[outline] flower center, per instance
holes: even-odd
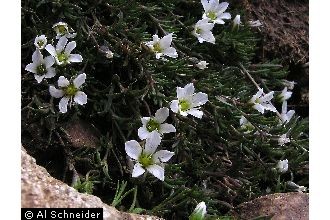
[[[64,25],[60,25],[56,28],[58,28],[58,32],[62,35],[66,33],[67,31],[66,27]]]
[[[217,16],[215,12],[211,11],[207,13],[206,12],[206,16],[212,20],[216,20]]]
[[[196,33],[199,34],[201,34],[202,30],[201,28],[197,27],[196,29]]]
[[[190,109],[190,102],[186,100],[180,100],[179,103],[181,111],[186,111]]]
[[[161,53],[163,50],[159,42],[158,42],[154,44],[153,47],[153,51],[159,53]]]
[[[256,98],[255,103],[256,103],[260,104],[261,102],[260,98]]]
[[[153,119],[150,119],[147,124],[146,127],[149,132],[151,132],[155,130],[159,131],[160,127],[160,123]]]
[[[47,72],[46,68],[44,64],[40,64],[37,68],[37,73],[38,75],[42,75],[46,73]]]
[[[138,160],[141,164],[142,166],[146,168],[147,167],[153,164],[154,162],[153,163],[152,153],[151,155],[145,154],[142,153],[138,159]]]
[[[68,59],[69,59],[68,55],[64,52],[60,52],[62,53],[57,54],[58,61],[60,62],[67,63]]]
[[[77,93],[78,89],[72,84],[70,84],[70,85],[66,87],[64,91],[66,96],[73,96]]]
[[[40,48],[41,47],[44,45],[44,41],[40,40],[37,42],[37,44]]]

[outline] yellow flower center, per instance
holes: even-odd
[[[147,124],[146,127],[149,132],[151,132],[155,130],[159,131],[160,127],[160,123],[153,119],[150,119]]]
[[[37,68],[37,73],[38,75],[42,75],[46,73],[47,72],[46,68],[44,64],[40,64]]]
[[[215,12],[211,11],[207,13],[206,12],[206,16],[212,20],[216,20],[217,16]]]
[[[159,53],[161,53],[163,50],[159,42],[158,42],[154,44],[153,47],[153,51]]]
[[[138,160],[144,168],[145,168],[153,164],[154,163],[153,160],[152,155],[144,154],[142,153],[138,159]]]
[[[67,30],[65,26],[63,25],[58,25],[60,26],[57,26],[58,31],[61,35],[65,35],[63,34],[67,33]]]
[[[202,30],[201,28],[197,27],[196,29],[196,33],[199,34],[201,34]]]
[[[180,100],[179,103],[181,112],[182,111],[186,111],[190,109],[191,105],[189,101],[185,100]]]
[[[75,95],[77,93],[78,89],[72,84],[70,84],[70,85],[66,87],[64,91],[66,96],[70,96],[70,97]]]
[[[69,56],[64,52],[60,52],[62,53],[57,54],[58,61],[60,62],[67,63],[69,58]]]
[[[41,47],[44,45],[44,41],[40,40],[37,42],[37,44],[40,48]]]

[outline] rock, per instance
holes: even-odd
[[[103,208],[103,215],[105,220],[157,220],[161,220],[161,218],[152,216],[142,215],[120,212],[115,208],[103,203],[98,197],[86,194],[80,193],[73,188],[62,182],[50,176],[46,169],[37,165],[35,159],[26,153],[25,149],[22,146],[21,155],[21,207],[24,208]]]
[[[239,219],[244,220],[253,219],[259,217],[268,217],[274,220],[309,220],[309,195],[305,193],[292,192],[294,193],[280,193],[272,194],[260,197],[251,201],[243,203],[234,209],[231,214],[235,216]]]

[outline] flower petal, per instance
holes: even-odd
[[[192,100],[193,103],[192,104],[193,106],[191,107],[195,107],[205,104],[208,100],[208,95],[204,93],[200,92],[197,92],[199,93],[193,95]]]
[[[55,61],[54,57],[50,56],[46,56],[48,57],[45,57],[44,62],[46,70],[47,69],[51,67],[55,62]]]
[[[163,54],[169,57],[175,58],[179,57],[178,56],[176,49],[173,47],[170,47],[166,48],[163,52]]]
[[[160,43],[161,48],[166,49],[170,47],[172,40],[172,35],[174,34],[170,33],[172,34],[169,34],[165,36],[161,39],[160,39],[159,43]]]
[[[271,100],[273,98],[274,92],[275,91],[272,91],[266,94],[262,97],[260,98],[262,102],[266,102]]]
[[[141,164],[137,163],[134,165],[134,167],[132,173],[132,177],[137,177],[143,174],[144,172],[145,174],[145,169],[142,168]]]
[[[70,54],[69,59],[68,58],[69,62],[82,62],[83,59],[81,55],[79,54]]]
[[[160,123],[162,123],[168,118],[169,114],[169,109],[167,107],[163,107],[163,108],[158,109],[155,114],[155,119]]]
[[[185,97],[185,92],[184,88],[178,87],[177,88],[177,98],[180,99]]]
[[[62,36],[59,40],[56,46],[56,51],[58,52],[62,52],[64,49],[67,43],[68,39],[64,36]]]
[[[173,100],[170,105],[171,110],[176,113],[178,113],[179,109],[179,101],[177,100]]]
[[[150,119],[150,117],[143,117],[142,116],[141,121],[144,127],[146,127],[146,126]]]
[[[174,154],[174,152],[171,152],[167,150],[159,150],[161,151],[157,151],[153,156],[154,159],[157,160],[158,160],[162,162],[167,162]]]
[[[79,91],[75,94],[74,99],[75,103],[80,104],[78,105],[83,105],[87,103],[87,96],[84,92],[80,91]]]
[[[150,135],[150,132],[145,128],[147,127],[140,127],[138,130],[138,135],[141,140],[147,139]]]
[[[210,31],[202,33],[200,37],[198,38],[201,38],[205,40],[205,41],[210,43],[215,44],[215,38],[212,32]]]
[[[65,93],[61,90],[57,89],[53,86],[50,86],[49,89],[50,94],[52,97],[59,98],[63,96],[64,94]]]
[[[155,164],[148,166],[146,169],[153,175],[157,178],[162,181],[164,181],[164,168],[156,164]]]
[[[231,19],[231,14],[226,12],[227,13],[223,13],[219,15],[217,19]]]
[[[282,104],[282,114],[286,114],[287,112],[287,101],[284,101]]]
[[[73,80],[74,87],[75,86],[77,88],[79,88],[84,82],[85,84],[86,74],[84,73],[80,74]]]
[[[70,84],[68,78],[67,80],[64,76],[60,76],[58,80],[58,86],[61,87],[66,87]]]
[[[45,77],[45,75],[41,75],[35,74],[34,77],[36,79],[37,83],[40,83]]]
[[[171,124],[165,123],[160,125],[160,131],[158,131],[162,134],[167,133],[176,132],[176,130],[174,126]]]
[[[55,68],[51,67],[47,69],[47,73],[45,74],[45,78],[51,78],[55,76],[56,75]]]
[[[264,106],[258,103],[257,103],[252,107],[261,113],[262,114],[264,114],[264,110],[265,110]]]
[[[36,66],[37,68],[37,64],[35,63],[31,63],[27,65],[25,69],[25,70],[33,73],[37,73]]]
[[[152,131],[149,137],[149,138],[146,139],[146,142],[144,148],[144,153],[148,154],[152,154],[154,153],[161,142],[161,138],[160,134],[156,131]]]
[[[184,93],[185,95],[184,94],[185,97],[190,96],[192,96],[194,92],[195,89],[193,83],[191,83],[187,84],[184,88]]]
[[[128,156],[133,159],[137,160],[140,155],[141,155],[142,149],[142,148],[138,142],[134,140],[130,140],[130,141],[125,142],[125,150]]]
[[[57,54],[55,49],[53,45],[49,44],[47,45],[46,45],[45,49],[54,57],[56,57]]]
[[[68,43],[65,48],[65,52],[66,54],[70,54],[72,51],[76,46],[76,42],[74,41],[72,41]]]
[[[34,64],[35,63],[38,65],[42,62],[43,58],[43,56],[40,51],[39,49],[36,49],[33,54],[32,56],[32,60]]]
[[[194,116],[198,118],[202,118],[203,114],[203,112],[197,109],[189,109],[191,110],[186,111],[186,113]]]
[[[69,100],[69,98],[67,97],[62,97],[62,98],[59,103],[59,109],[61,113],[65,113],[67,112],[67,108]]]

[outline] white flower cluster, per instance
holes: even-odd
[[[169,161],[174,154],[174,152],[163,150],[156,151],[161,142],[163,135],[169,133],[176,132],[176,128],[172,124],[164,123],[169,116],[169,110],[166,106],[162,108],[158,109],[153,117],[141,117],[142,126],[138,130],[138,135],[141,140],[145,140],[141,146],[136,140],[130,140],[125,143],[125,151],[130,158],[136,162],[132,171],[132,177],[137,177],[143,174],[147,171],[163,182],[165,180],[164,172],[165,162]],[[171,110],[175,113],[178,113],[183,116],[192,115],[198,118],[202,118],[203,112],[199,110],[201,105],[205,104],[208,100],[207,94],[201,92],[197,93],[193,93],[195,89],[193,83],[189,83],[183,88],[177,86],[177,100],[173,100],[170,105]]]
[[[44,35],[37,36],[34,41],[36,49],[32,56],[32,63],[28,64],[25,69],[26,70],[34,74],[37,83],[41,83],[44,78],[53,78],[56,74],[56,69],[52,66],[55,64],[59,66],[63,66],[73,63],[82,62],[83,58],[80,54],[73,54],[71,53],[76,46],[76,42],[74,41],[68,42],[68,38],[74,38],[76,35],[71,28],[69,28],[67,23],[63,22],[58,22],[52,27],[56,33],[56,38],[58,41],[55,48],[52,44],[47,44],[47,37]],[[61,98],[59,105],[59,109],[61,113],[66,113],[68,104],[70,106],[74,103],[81,105],[87,104],[87,96],[84,92],[80,91],[80,88],[85,81],[86,77],[85,73],[80,74],[74,79],[69,80],[62,76],[58,78],[58,89],[51,85],[49,87],[50,96],[57,98]],[[50,55],[44,58],[42,51],[45,49]]]

